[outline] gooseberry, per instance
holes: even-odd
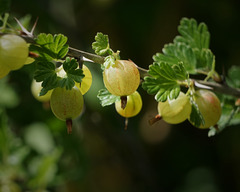
[[[41,83],[43,82],[36,82],[36,80],[33,80],[31,86],[31,90],[32,94],[36,100],[40,101],[41,102],[46,102],[50,101],[52,90],[49,90],[45,95],[41,96],[40,97],[40,92],[42,88]]]
[[[181,91],[179,95],[177,98],[172,100],[168,99],[164,102],[159,102],[158,105],[158,112],[160,117],[166,122],[172,124],[177,124],[182,122],[186,120],[189,116],[191,112],[191,105],[188,96],[182,92]]]
[[[28,55],[28,46],[25,40],[17,35],[7,34],[0,37],[0,61],[1,61],[0,65],[4,65],[6,67],[10,70],[16,70],[22,67],[25,63],[27,59]]]
[[[197,90],[194,94],[194,99],[196,103],[198,106],[199,110],[201,113],[205,122],[204,125],[202,124],[199,126],[197,127],[202,129],[211,127],[212,126],[216,125],[221,116],[221,104],[217,96],[212,92],[208,90],[199,89],[201,90]],[[189,120],[195,127],[196,125],[192,122],[190,121],[190,117]]]
[[[73,119],[79,116],[83,108],[83,103],[84,105],[83,98],[83,97],[79,89],[75,86],[70,90],[65,89],[67,88],[61,88],[59,87],[54,89],[51,95],[50,104],[52,111],[57,118],[64,121],[68,119]]]
[[[116,60],[114,65],[107,68],[103,71],[103,79],[105,87],[106,87],[111,94],[118,96],[125,96],[133,94],[137,89],[140,83],[140,75],[138,70],[136,66],[132,61],[128,60]]]
[[[84,76],[85,74],[84,78],[83,78],[81,83],[76,83],[74,84],[78,87],[82,94],[83,95],[89,90],[92,84],[92,75],[90,71],[86,65],[83,65],[82,68]]]
[[[127,103],[125,108],[123,110],[121,106],[121,102],[120,100],[115,102],[115,108],[118,113],[122,116],[127,118],[135,116],[141,111],[142,105],[142,100],[140,95],[136,90],[134,93],[128,96],[127,97]]]

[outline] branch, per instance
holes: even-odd
[[[82,51],[83,50],[74,49],[76,48],[69,47],[69,50],[67,55],[78,58],[83,56],[92,61],[95,63],[102,64],[104,63],[104,60],[105,58],[101,56],[99,56],[95,54],[90,53]]]
[[[221,84],[213,82],[208,82],[206,81],[193,79],[194,83],[195,86],[199,88],[205,89],[209,89],[216,92],[228,95],[231,95],[240,98],[240,89],[234,88],[232,88],[224,84]],[[70,47],[67,55],[77,58],[82,57],[82,56],[98,64],[103,64],[104,62],[105,57],[104,57],[91,53],[80,50]],[[143,78],[148,75],[148,70],[140,67],[136,65],[140,73],[141,78]],[[21,34],[20,36],[25,39],[28,43],[35,43],[34,38],[26,35]],[[6,33],[1,33],[0,31],[0,35],[4,35]]]
[[[194,85],[199,88],[205,89],[209,89],[213,91],[227,95],[230,95],[240,98],[240,89],[236,88],[229,87],[228,85],[216,83],[214,82],[209,82],[201,80],[194,80]]]

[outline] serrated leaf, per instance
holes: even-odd
[[[192,109],[190,116],[190,120],[193,125],[197,127],[201,126],[199,125],[204,125],[205,123],[204,119],[199,109],[197,104],[196,103],[193,99],[191,99]]]
[[[155,96],[155,100],[159,102],[159,101],[164,102],[169,98],[170,100],[175,99],[177,98],[180,92],[180,86],[174,85],[176,86],[172,86],[171,88],[166,89],[160,88],[156,94]]]
[[[168,80],[172,80],[172,81],[176,80],[176,75],[170,64],[164,62],[156,63],[157,62],[153,63],[154,64],[149,66],[149,72],[148,70],[149,75],[150,75],[155,78],[159,78]]]
[[[209,132],[209,136],[213,136],[220,132],[226,128],[230,126],[239,125],[240,123],[240,107],[235,105],[236,98],[227,96],[223,96],[221,99],[222,106],[222,110],[220,119],[217,124],[218,125],[217,129],[213,127]]]
[[[42,87],[43,87],[40,93],[40,97],[41,96],[45,95],[48,91],[59,86],[58,85],[59,80],[57,77],[55,70],[55,66],[52,62],[44,61],[38,61],[37,64],[37,68],[34,74],[34,78],[35,78],[37,82],[42,82]]]
[[[95,37],[95,42],[92,43],[92,49],[96,51],[95,52],[96,54],[101,56],[105,56],[110,54],[110,55],[112,54],[112,50],[110,49],[108,35],[104,35],[104,34],[99,32]]]
[[[188,73],[194,74],[196,73],[195,68],[196,68],[197,60],[193,50],[191,47],[183,43],[177,43],[173,44],[172,43],[165,45],[162,51],[163,51],[163,54],[159,53],[153,56],[154,61],[159,62],[166,62],[170,64],[171,65],[175,65],[179,63],[182,63]]]
[[[71,78],[62,78],[59,82],[59,86],[63,88],[64,86],[67,90],[71,90],[72,88],[73,86],[74,88],[75,83],[73,79]]]
[[[183,64],[184,63],[179,63],[172,66],[172,67],[176,74],[178,80],[182,80],[183,81],[189,78],[189,75]]]
[[[180,36],[176,36],[173,42],[164,46],[162,54],[158,53],[152,57],[156,62],[166,62],[173,65],[178,63],[182,62],[186,70],[190,74],[195,74],[201,71],[207,72],[214,71],[215,65],[215,58],[209,48],[210,35],[208,30],[206,24],[203,23],[197,24],[196,20],[193,19],[183,18],[180,22],[178,29]]]
[[[35,72],[34,77],[38,83],[39,82],[44,81],[45,79],[51,76],[56,75],[55,70],[55,65],[51,62],[45,61],[41,61],[43,62],[38,62],[37,65],[37,70]]]
[[[67,76],[75,81],[75,82],[80,83],[82,82],[82,80],[85,76],[83,73],[82,69],[78,69],[74,70],[70,70],[67,72]]]
[[[208,30],[207,26],[205,23],[201,23],[198,25],[195,19],[192,19],[184,18],[180,21],[180,25],[178,26],[178,30],[181,35],[182,36],[178,36],[174,39],[174,43],[181,42],[179,43],[184,43],[192,48],[196,48],[200,50],[206,48],[204,49],[208,49],[209,48],[210,34]]]
[[[61,34],[57,34],[53,36],[52,34],[48,34],[42,33],[40,34],[39,34],[36,40],[36,42],[38,46],[33,46],[30,48],[34,51],[37,51],[40,55],[50,61],[50,60],[55,59],[60,59],[67,55],[68,49],[68,45],[66,44],[67,40],[67,37]]]
[[[112,94],[107,91],[109,90],[104,89],[100,89],[102,90],[99,90],[97,97],[99,98],[100,102],[100,103],[103,107],[106,106],[110,105],[114,103],[119,100],[120,100],[120,97],[118,96],[112,95]]]
[[[196,68],[202,70],[206,71],[210,71],[210,70],[214,69],[215,65],[215,57],[213,53],[212,53],[210,49],[203,49],[201,50],[195,49],[194,52],[197,58],[197,63]]]
[[[77,60],[72,58],[71,60],[69,57],[67,57],[63,64],[63,68],[67,75],[67,78],[72,80],[69,80],[66,82],[70,82],[72,84],[73,81],[80,83],[82,82],[82,79],[86,76],[83,73],[82,69],[78,68],[79,65],[78,64]],[[72,88],[74,86],[73,84]],[[70,84],[69,86],[71,86]]]
[[[79,66],[77,60],[73,58],[67,57],[63,63],[63,69],[67,72],[69,70],[74,70]]]
[[[160,63],[156,63],[156,62],[149,66],[149,70],[148,72],[150,76],[146,76],[143,83],[142,84],[143,89],[147,91],[150,94],[155,95],[155,100],[164,102],[165,101],[169,98],[170,99],[176,99],[178,96],[180,92],[180,86],[178,81],[181,80],[187,80],[188,76],[186,73],[182,64],[179,64],[179,66],[171,66],[170,64],[162,62]]]

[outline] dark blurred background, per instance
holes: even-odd
[[[27,147],[27,152],[20,166],[24,175],[12,180],[20,187],[19,191],[25,191],[36,188],[38,191],[83,192],[227,192],[240,192],[240,131],[239,126],[230,127],[214,137],[208,137],[208,130],[201,130],[193,127],[187,122],[175,126],[171,126],[161,121],[152,126],[148,126],[148,120],[157,114],[157,106],[153,97],[148,95],[139,87],[143,100],[143,108],[139,115],[129,120],[128,130],[124,131],[124,119],[115,112],[114,106],[101,107],[96,96],[99,89],[103,87],[100,65],[87,64],[93,74],[93,84],[89,92],[84,96],[85,102],[84,112],[79,119],[74,120],[73,135],[67,135],[65,123],[56,119],[48,108],[37,101],[31,95],[30,86],[32,78],[31,66],[27,66],[18,71],[10,72],[8,83],[16,92],[19,100],[17,105],[6,109],[9,127],[13,132],[11,137],[21,141],[21,146]],[[111,49],[121,51],[121,58],[133,60],[139,66],[147,69],[152,62],[152,56],[163,49],[164,44],[172,42],[173,38],[178,34],[177,27],[182,17],[194,18],[199,22],[205,22],[208,26],[211,36],[210,47],[216,57],[216,69],[220,73],[234,65],[239,65],[240,45],[240,1],[232,0],[151,0],[145,1],[131,0],[11,0],[6,10],[13,16],[19,18],[31,15],[31,26],[37,17],[39,18],[35,34],[43,33],[61,33],[67,36],[69,45],[76,48],[93,53],[91,45],[97,32],[102,32],[109,35]],[[36,170],[44,159],[52,157],[56,159],[44,164],[44,168]],[[38,162],[34,161],[37,156]],[[47,170],[52,170],[49,174]]]

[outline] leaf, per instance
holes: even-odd
[[[204,125],[205,123],[204,119],[198,107],[198,106],[193,99],[191,99],[192,109],[190,116],[190,120],[194,126],[199,127],[200,125]]]
[[[34,78],[35,78],[37,82],[42,82],[42,87],[43,87],[40,93],[41,96],[46,94],[48,91],[57,87],[64,87],[68,90],[75,86],[75,82],[81,83],[82,79],[86,76],[83,73],[82,69],[78,68],[78,63],[76,59],[70,59],[68,56],[63,63],[63,68],[66,73],[66,77],[58,77],[55,70],[55,66],[56,65],[51,62],[44,60],[41,61],[37,61],[37,69],[35,72]]]
[[[178,27],[178,30],[181,36],[177,36],[174,40],[174,43],[184,43],[192,48],[196,48],[200,50],[203,49],[208,49],[209,47],[210,38],[210,34],[208,30],[207,26],[205,23],[201,23],[198,25],[195,19],[182,18]]]
[[[92,43],[92,49],[96,51],[95,52],[96,54],[101,56],[112,55],[113,51],[110,49],[108,35],[104,35],[104,34],[99,32],[95,37],[95,42]]]
[[[173,44],[171,43],[166,45],[165,45],[162,51],[163,51],[163,54],[159,53],[153,56],[154,61],[159,62],[166,62],[170,64],[170,65],[174,65],[179,63],[181,62],[184,66],[187,72],[193,74],[197,73],[196,72],[195,70],[197,63],[197,59],[191,47],[183,43],[177,43]]]
[[[42,62],[37,62],[37,70],[35,72],[34,78],[35,78],[37,82],[39,82],[43,81],[47,78],[55,74],[55,66],[52,62],[44,61]]]
[[[188,75],[185,69],[184,68],[183,64],[179,63],[180,64],[172,66],[169,64],[164,62],[158,63],[156,62],[149,66],[149,70],[148,72],[150,76],[146,76],[143,83],[142,84],[143,89],[147,91],[149,93],[147,94],[155,95],[155,100],[164,102],[165,101],[169,98],[170,99],[176,99],[178,96],[180,92],[180,86],[179,81],[185,81],[188,79]]]
[[[32,46],[33,51],[35,51],[36,50],[40,55],[41,56],[45,58],[49,61],[53,60],[53,59],[57,60],[58,59],[62,59],[67,54],[68,50],[68,46],[66,43],[67,41],[67,37],[61,34],[57,34],[53,36],[52,34],[48,34],[43,33],[39,34],[36,40],[36,44],[37,42],[38,46]]]
[[[78,68],[79,65],[78,64],[77,60],[72,58],[71,60],[69,57],[67,57],[63,64],[63,68],[66,73],[67,73],[67,77],[70,79],[74,80],[76,82],[81,83],[83,78],[86,76],[83,73],[82,69]]]
[[[189,77],[189,75],[183,64],[184,63],[179,63],[172,66],[172,67],[176,74],[178,80],[183,80],[181,81],[188,79]]]
[[[74,88],[75,82],[70,78],[62,78],[59,82],[59,86],[63,88],[64,86],[67,90],[71,90],[72,88],[73,86]]]
[[[180,22],[178,29],[180,35],[175,37],[173,43],[165,45],[162,51],[164,53],[158,53],[153,56],[154,61],[161,62],[166,62],[172,65],[177,63],[182,62],[186,70],[190,74],[195,74],[200,72],[204,72],[204,73],[208,72],[215,71],[215,57],[209,48],[210,35],[208,30],[206,24],[203,23],[197,24],[196,20],[193,19],[183,18]]]
[[[48,91],[54,88],[58,87],[58,81],[57,76],[55,70],[55,66],[52,62],[44,61],[40,61],[38,62],[37,63],[37,70],[35,71],[34,78],[35,78],[37,82],[42,82],[42,86],[43,88],[40,93],[40,97],[41,96],[45,95]]]
[[[106,106],[110,105],[114,103],[119,100],[120,100],[120,97],[118,96],[113,95],[110,93],[109,93],[107,89],[103,89],[99,90],[97,97],[99,98],[100,102],[100,103],[103,107]]]
[[[214,127],[211,128],[208,134],[210,136],[208,137],[213,136],[219,133],[226,128],[230,126],[239,125],[240,123],[240,108],[239,106],[235,106],[235,102],[236,98],[231,97],[223,95],[221,99],[222,107],[222,112],[220,120],[218,122],[218,127],[217,129]]]
[[[215,66],[215,57],[213,53],[212,53],[210,49],[204,49],[200,50],[196,49],[195,51],[194,49],[195,56],[196,54],[197,62],[196,68],[204,71],[209,71],[214,70]]]

